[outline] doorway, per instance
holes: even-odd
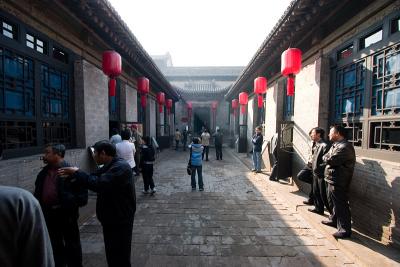
[[[202,128],[204,127],[210,130],[210,108],[206,107],[198,107],[200,108],[195,108],[193,112],[194,116],[194,127],[193,132],[194,136],[200,135],[201,133]]]

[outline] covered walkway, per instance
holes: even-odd
[[[155,196],[145,196],[141,194],[142,186],[141,178],[136,184],[138,205],[133,232],[132,253],[132,262],[134,266],[303,266],[357,266],[336,245],[317,230],[313,229],[310,225],[298,212],[291,208],[287,204],[266,181],[267,176],[261,174],[257,175],[250,173],[243,163],[226,150],[223,161],[215,161],[212,153],[210,161],[203,163],[203,173],[205,185],[205,192],[191,192],[190,177],[186,174],[187,152],[165,150],[158,157],[154,175],[158,192]],[[90,218],[81,229],[81,234],[84,256],[84,266],[106,266],[101,227],[95,218]]]

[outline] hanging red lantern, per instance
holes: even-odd
[[[299,73],[301,69],[302,53],[300,49],[296,48],[289,48],[282,53],[281,58],[281,73],[283,76],[288,77],[287,84],[287,95],[289,96],[293,96],[294,94],[294,86],[295,80],[294,82],[295,75]]]
[[[146,95],[148,94],[150,90],[149,81],[146,77],[140,77],[138,78],[137,79],[137,89],[138,91],[141,95],[141,105],[144,109],[146,107],[147,103],[147,99]]]
[[[150,80],[145,77],[141,77],[137,78],[137,87],[140,94],[148,94],[150,90],[149,81]]]
[[[263,106],[263,94],[265,94],[267,90],[267,79],[264,77],[257,77],[254,81],[254,93],[257,94],[258,98],[258,108],[262,108]]]
[[[245,109],[248,102],[248,94],[245,92],[243,92],[239,94],[239,103],[241,106],[241,114],[244,114],[245,113]]]
[[[211,104],[212,111],[213,109],[215,111],[217,109],[218,103],[217,101],[213,101]]]
[[[233,99],[232,102],[232,107],[234,115],[235,117],[236,115],[236,111],[239,105],[239,103],[238,99]]]
[[[188,117],[189,121],[191,120],[192,112],[192,107],[193,109],[192,104],[192,102],[187,102]]]
[[[158,94],[157,92],[157,101],[159,105],[159,113],[162,113],[163,109],[163,106],[165,102],[165,94],[163,92],[159,92]]]
[[[109,77],[109,96],[115,96],[116,94],[116,82],[115,78],[121,74],[122,72],[122,65],[121,56],[115,51],[110,50],[108,51],[104,51],[102,57],[102,65],[103,73]]]
[[[168,99],[166,100],[167,114],[170,114],[173,103],[172,99]]]

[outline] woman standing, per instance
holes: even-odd
[[[141,166],[144,185],[144,189],[142,193],[147,194],[149,193],[149,187],[150,189],[150,194],[154,194],[156,192],[153,177],[153,167],[155,159],[155,154],[154,149],[152,145],[151,140],[149,136],[146,136],[142,139],[144,143],[141,148],[141,159],[140,166]]]
[[[198,175],[198,179],[199,191],[204,191],[204,186],[202,176],[202,159],[201,159],[203,151],[203,147],[200,143],[200,142],[199,138],[192,138],[192,144],[188,147],[190,147],[190,155],[191,177],[191,183],[192,191],[196,191],[196,170]]]

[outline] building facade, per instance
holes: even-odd
[[[91,1],[87,2],[67,1],[1,1],[0,6],[0,15],[2,30],[0,36],[0,137],[1,141],[0,184],[17,186],[32,190],[36,175],[43,165],[39,157],[46,143],[64,143],[67,147],[67,161],[89,171],[93,163],[86,149],[97,141],[110,138],[110,129],[116,128],[121,130],[134,124],[138,125],[145,135],[156,136],[155,126],[157,119],[155,96],[157,92],[164,92],[167,98],[178,101],[178,95],[125,24],[107,1]],[[102,73],[102,53],[106,50],[115,50],[121,55],[123,73],[117,79],[116,96],[109,96],[108,87],[108,77]],[[146,108],[141,108],[137,90],[137,77],[146,76],[150,81],[151,90],[147,98],[148,104]]]
[[[311,128],[319,126],[328,131],[331,124],[340,124],[346,128],[348,140],[353,143],[358,157],[350,193],[350,201],[354,228],[385,244],[400,245],[400,205],[398,200],[400,196],[400,28],[400,1],[319,1],[319,5],[314,5],[311,1],[295,0],[291,4],[225,97],[228,102],[237,97],[240,92],[245,91],[250,92],[250,97],[245,124],[248,130],[254,128],[254,118],[262,116],[263,120],[266,147],[274,132],[278,133],[280,142],[279,159],[279,176],[284,177],[292,177],[299,188],[305,191],[309,191],[309,187],[296,179],[297,172],[305,165],[311,145],[308,134]],[[288,47],[295,47],[303,50],[302,69],[295,79],[295,96],[286,96],[286,78],[280,74],[280,56]],[[268,89],[264,102],[264,114],[259,113],[263,110],[254,109],[254,94],[247,89],[252,87],[253,80],[259,76],[268,77]],[[269,168],[268,153],[263,153],[264,164]],[[251,138],[250,130],[245,138]]]

